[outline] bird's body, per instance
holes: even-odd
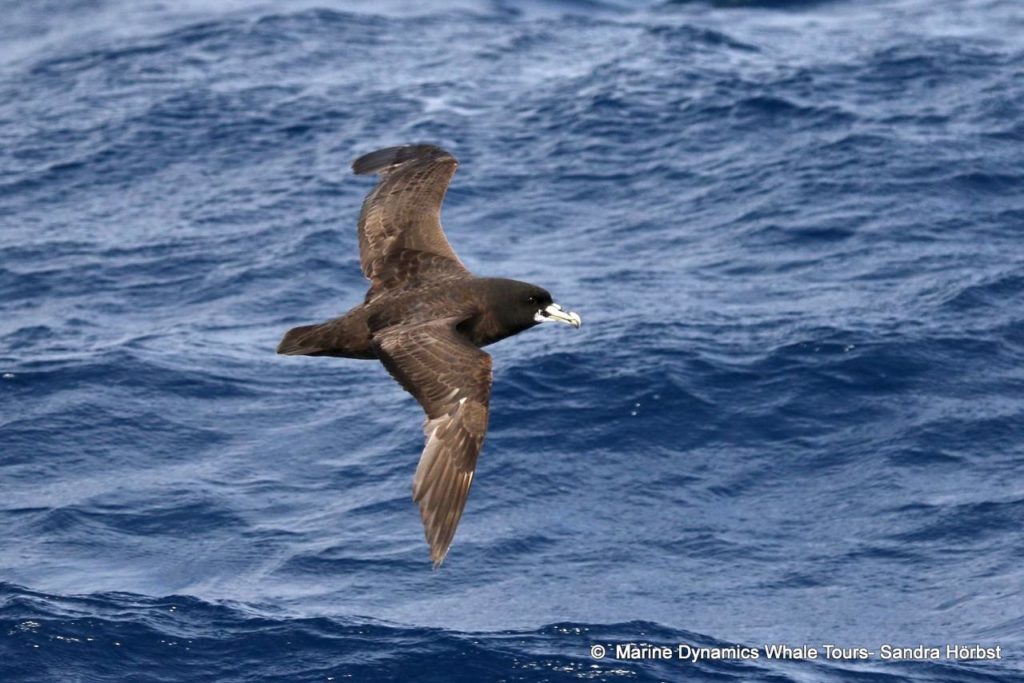
[[[476,277],[463,266],[447,241],[440,224],[440,205],[458,162],[447,152],[431,145],[410,145],[379,150],[358,158],[352,165],[357,174],[378,173],[383,177],[364,202],[358,225],[361,266],[371,285],[364,302],[341,317],[323,323],[294,328],[286,333],[276,351],[289,355],[317,355],[380,360],[396,380],[419,401],[427,415],[424,427],[426,442],[414,480],[413,497],[419,506],[435,567],[443,561],[461,517],[487,428],[491,382],[491,357],[479,349],[550,319],[580,327],[579,315],[563,311],[543,288],[510,279]]]
[[[502,278],[475,278],[470,276],[423,283],[384,294],[357,306],[341,317],[321,324],[294,328],[288,332],[278,348],[279,353],[295,355],[324,355],[360,359],[377,359],[372,340],[376,333],[393,325],[425,322],[454,315],[461,318],[458,328],[475,346],[482,347],[496,342],[523,330],[505,327],[489,310],[490,304],[500,302],[506,293],[526,284]],[[532,319],[525,329],[536,324]]]

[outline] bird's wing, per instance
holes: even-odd
[[[417,278],[469,274],[446,239],[440,220],[441,205],[458,162],[449,152],[433,145],[408,145],[382,149],[363,156],[354,161],[352,167],[356,174],[380,173],[380,181],[364,200],[358,223],[358,234],[362,272],[372,283],[372,290],[397,286]]]
[[[423,324],[393,326],[377,332],[374,337],[374,347],[381,361],[393,377],[418,400],[426,413],[424,428],[426,443],[417,468],[413,485],[413,499],[418,504],[435,567],[440,565],[448,551],[466,503],[476,464],[487,430],[489,400],[492,380],[491,357],[476,347],[456,330],[459,318],[452,317]]]

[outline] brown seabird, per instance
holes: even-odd
[[[351,164],[356,175],[379,173],[380,181],[364,200],[358,223],[361,270],[371,283],[364,302],[340,317],[323,323],[290,329],[276,349],[279,354],[326,356],[380,360],[391,375],[420,403],[426,414],[424,429],[426,441],[413,481],[413,500],[418,504],[435,568],[444,561],[461,518],[487,428],[492,377],[491,357],[480,348],[547,321],[565,322],[579,329],[582,319],[575,313],[563,310],[544,288],[511,279],[475,277],[460,261],[445,237],[440,221],[441,204],[459,162],[448,152],[436,146],[421,144],[386,148],[364,155]]]

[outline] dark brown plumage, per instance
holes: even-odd
[[[487,428],[491,382],[491,357],[479,348],[549,320],[580,326],[579,315],[561,310],[544,288],[513,280],[475,277],[464,267],[446,239],[440,221],[441,205],[458,161],[448,152],[432,145],[411,145],[382,149],[360,157],[352,165],[356,174],[380,173],[381,180],[364,201],[357,226],[361,268],[371,284],[364,301],[340,318],[287,331],[276,352],[291,355],[319,355],[380,360],[391,375],[420,403],[427,416],[424,426],[426,441],[414,479],[413,500],[418,503],[435,568],[445,559],[463,511]]]

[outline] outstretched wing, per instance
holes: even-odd
[[[426,413],[424,428],[426,441],[413,482],[413,499],[418,504],[435,567],[442,563],[449,549],[466,503],[476,464],[487,431],[489,399],[492,379],[491,357],[473,345],[454,329],[460,318],[447,318],[423,324],[394,326],[377,332],[374,337],[374,347],[381,361],[394,378],[417,399]]]
[[[351,165],[356,174],[379,173],[382,179],[364,201],[358,223],[358,235],[362,271],[376,289],[398,286],[416,278],[469,274],[446,239],[440,221],[441,205],[458,162],[449,152],[433,145],[408,145],[382,149],[360,157]]]

